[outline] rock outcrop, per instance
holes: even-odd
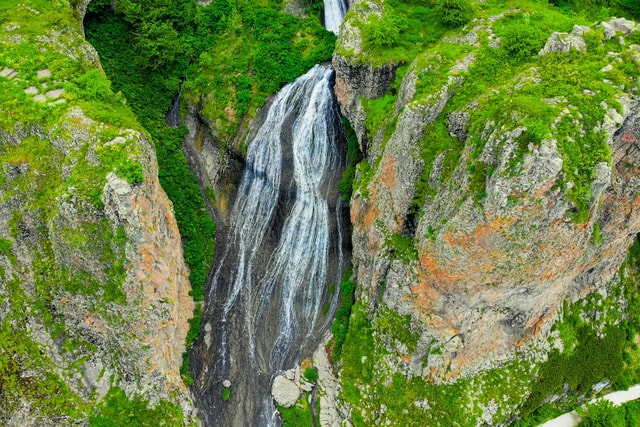
[[[474,49],[467,48],[451,62],[432,54],[426,61],[419,56],[407,70],[388,122],[394,132],[366,129],[366,115],[359,98],[382,96],[394,75],[376,70],[351,49],[334,56],[337,73],[336,91],[345,114],[352,121],[373,171],[360,177],[351,205],[354,262],[361,300],[367,307],[374,324],[385,308],[411,319],[411,332],[418,336],[414,350],[388,336],[385,350],[396,354],[392,369],[438,382],[452,380],[505,362],[519,349],[545,340],[565,298],[578,299],[589,291],[605,285],[616,273],[640,227],[638,174],[640,122],[637,93],[638,81],[631,78],[625,83],[611,81],[606,74],[619,64],[637,57],[630,52],[609,54],[597,59],[613,63],[597,76],[605,86],[575,88],[586,103],[603,90],[614,90],[615,97],[600,102],[595,120],[585,125],[577,107],[562,96],[536,101],[551,106],[557,113],[548,116],[544,134],[533,136],[533,120],[525,119],[530,111],[517,105],[544,82],[535,63],[506,83],[451,109],[459,88],[473,84]],[[603,31],[602,27],[575,27],[571,34],[553,33],[541,53],[583,51],[587,47],[582,37],[589,31]],[[590,144],[589,134],[605,142],[600,160],[582,160],[590,165],[568,170],[575,163],[567,144]],[[450,147],[430,155],[430,134],[440,126],[445,126],[452,140]],[[606,24],[624,37],[636,24],[614,20]],[[426,75],[440,83],[426,91],[415,86]],[[498,17],[474,28],[475,33],[487,32]],[[343,44],[354,45],[354,31],[347,31]],[[572,116],[572,133],[560,130]],[[367,85],[375,77],[381,85]],[[375,138],[367,142],[366,131]],[[491,108],[492,115],[481,114]]]
[[[31,62],[20,60],[13,64],[14,76],[0,76],[3,84],[0,99],[0,262],[0,333],[3,343],[0,349],[0,424],[11,425],[61,425],[84,422],[107,394],[120,388],[128,398],[139,396],[153,407],[162,400],[181,406],[187,416],[193,407],[179,371],[194,303],[172,205],[160,186],[155,154],[151,141],[121,100],[110,90],[93,49],[83,39],[79,25],[67,3],[53,1],[46,4],[27,2],[0,31],[3,61],[9,61],[17,49],[37,51],[42,63],[35,71]],[[83,92],[80,81],[100,87],[100,104]],[[31,87],[40,92],[59,90],[57,97],[48,96],[39,104]],[[31,31],[30,24],[53,28],[47,35]],[[52,11],[46,8],[55,8],[57,24],[47,23]],[[110,115],[99,112],[109,107]]]

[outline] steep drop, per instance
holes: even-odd
[[[329,285],[339,283],[344,263],[341,226],[343,211],[335,184],[345,164],[338,148],[343,138],[338,110],[332,92],[332,68],[317,65],[305,75],[281,90],[271,105],[265,121],[248,150],[245,170],[231,214],[231,223],[222,236],[216,268],[210,282],[207,307],[204,316],[204,335],[193,350],[193,361],[201,416],[207,425],[275,425],[274,407],[270,395],[272,376],[310,356],[329,325],[338,295],[329,293]],[[222,400],[224,379],[231,382],[230,400]]]

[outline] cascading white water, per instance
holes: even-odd
[[[325,28],[330,31],[334,32],[336,35],[339,33],[339,29],[349,6],[347,0],[324,0],[324,12]]]
[[[342,222],[343,206],[335,185],[345,165],[338,144],[345,141],[338,110],[332,91],[333,68],[317,64],[309,72],[281,90],[271,104],[263,124],[248,148],[244,173],[232,208],[229,214],[230,222],[215,272],[211,280],[204,319],[207,336],[200,345],[206,346],[199,356],[198,397],[206,425],[278,425],[269,391],[273,376],[309,357],[329,325],[337,304],[338,294],[329,292],[329,284],[338,284],[344,267]],[[328,29],[337,32],[346,8],[342,0],[325,1],[325,21]],[[222,381],[229,379],[232,392],[229,402],[221,400]]]

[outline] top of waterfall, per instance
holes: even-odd
[[[348,9],[349,5],[348,0],[325,0],[324,5],[324,10],[325,26],[327,30],[331,31],[337,35],[339,34],[340,26]]]

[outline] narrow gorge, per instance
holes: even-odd
[[[640,383],[640,6],[636,0],[7,0],[0,2],[0,424],[10,426],[280,426],[321,427],[389,425],[532,427],[574,409],[589,423],[596,419],[611,425],[640,425],[640,401],[616,407],[585,402]]]
[[[337,189],[337,182],[345,166],[345,138],[336,101],[332,91],[334,69],[325,65],[316,65],[306,74],[282,89],[271,101],[264,121],[248,148],[245,168],[229,218],[228,228],[218,227],[217,242],[218,251],[213,274],[208,284],[203,321],[204,334],[193,347],[190,357],[194,374],[196,401],[206,425],[279,425],[271,394],[272,384],[276,376],[310,358],[330,325],[339,298],[334,288],[340,281],[347,262],[348,212]],[[325,18],[336,33],[345,9],[340,0],[325,3]]]

